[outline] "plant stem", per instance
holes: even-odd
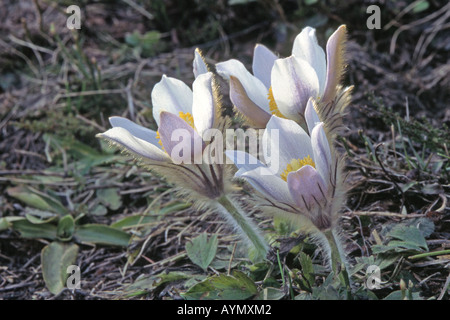
[[[433,256],[440,255],[450,254],[450,250],[439,250],[441,251],[436,251],[424,253],[414,255],[407,257],[410,259],[416,259]]]
[[[268,246],[266,242],[256,226],[247,216],[238,205],[235,204],[234,201],[225,195],[222,195],[217,201],[216,206],[218,210],[226,219],[232,223],[239,232],[239,234],[250,241],[256,251],[258,257],[263,259],[266,257],[268,250]]]
[[[323,232],[327,240],[330,247],[331,255],[331,266],[335,276],[339,277],[341,281],[345,287],[350,288],[350,281],[348,275],[348,271],[345,265],[345,261],[342,257],[342,253],[339,246],[337,242],[336,236],[332,229],[330,229]]]

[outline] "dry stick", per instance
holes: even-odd
[[[402,212],[404,206],[405,200],[404,192],[403,191],[400,187],[390,175],[384,167],[384,166],[378,156],[378,152],[377,154],[378,148],[384,143],[380,143],[376,145],[374,149],[374,154],[376,159],[380,166],[382,170],[385,174],[395,186],[397,188],[401,195],[402,199],[401,207],[400,208],[400,212]]]
[[[420,214],[407,214],[407,215],[399,213],[385,212],[362,211],[353,211],[351,212],[345,213],[346,215],[367,216],[381,216],[395,218],[416,218],[423,217],[426,215]]]
[[[416,20],[413,22],[409,24],[405,25],[403,25],[397,29],[391,39],[390,50],[390,54],[393,55],[395,51],[396,43],[397,39],[399,35],[402,31],[407,30],[419,25],[427,22],[438,16],[443,12],[447,12],[450,8],[450,4],[447,4],[447,5],[427,16],[421,19]]]

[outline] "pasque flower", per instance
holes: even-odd
[[[250,73],[240,61],[233,59],[216,64],[217,72],[230,82],[230,98],[234,105],[253,126],[264,128],[272,114],[294,120],[305,127],[305,120],[304,113],[308,99],[313,98],[318,102],[320,107],[318,111],[320,118],[324,121],[333,115],[342,111],[344,102],[339,103],[340,100],[345,98],[339,84],[344,68],[344,49],[346,34],[346,28],[343,24],[329,38],[326,47],[326,56],[324,51],[318,44],[314,28],[308,27],[304,28],[294,41],[292,55],[286,58],[280,58],[267,48],[259,43],[254,50],[252,69],[254,74]]]
[[[270,150],[264,150],[264,154],[270,154],[273,162],[274,152],[278,152],[278,166],[268,165],[241,151],[227,151],[227,155],[235,164],[238,170],[234,176],[247,181],[262,194],[265,199],[269,201],[271,205],[284,211],[291,217],[303,219],[307,217],[307,222],[302,222],[302,227],[313,228],[320,230],[326,230],[335,226],[338,216],[336,208],[338,198],[341,190],[337,190],[338,185],[339,163],[328,142],[324,128],[323,122],[318,122],[317,116],[312,108],[312,103],[308,103],[308,124],[309,134],[293,120],[272,116],[267,125],[263,135],[262,147]],[[277,146],[276,150],[272,146]]]
[[[340,270],[344,255],[340,244],[338,222],[344,198],[344,175],[342,171],[342,159],[329,142],[324,127],[324,123],[320,122],[311,98],[307,104],[305,114],[309,134],[293,120],[283,118],[273,115],[268,122],[263,135],[262,147],[270,150],[264,150],[263,154],[270,154],[271,160],[278,154],[278,166],[269,165],[263,161],[259,161],[247,153],[240,151],[227,151],[227,155],[235,164],[238,170],[234,176],[245,180],[260,193],[262,201],[258,202],[260,208],[268,214],[281,217],[293,221],[303,232],[313,234],[323,249],[334,271]]]
[[[212,139],[204,139],[209,130],[221,128],[224,124],[220,119],[220,99],[213,75],[208,69],[199,51],[196,49],[193,65],[195,79],[192,86],[192,91],[183,81],[163,75],[160,82],[155,85],[151,94],[153,109],[153,117],[158,127],[156,131],[141,126],[123,117],[113,117],[109,118],[112,128],[96,136],[107,140],[133,155],[150,169],[158,173],[174,184],[180,194],[190,200],[200,208],[211,209],[221,214],[234,228],[242,236],[252,244],[260,257],[264,257],[268,247],[259,231],[230,195],[232,191],[230,171],[223,162],[208,162],[209,158],[205,151]],[[223,149],[216,151],[223,153]]]

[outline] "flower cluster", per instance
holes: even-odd
[[[325,52],[319,45],[313,28],[307,27],[295,38],[291,56],[282,59],[262,44],[256,45],[253,58],[252,75],[240,61],[233,59],[215,64],[218,75],[228,80],[230,100],[251,128],[262,131],[259,154],[250,154],[244,150],[224,149],[224,143],[218,143],[229,128],[229,121],[221,116],[221,98],[218,93],[215,77],[204,61],[199,50],[195,51],[193,66],[195,79],[191,88],[181,81],[164,75],[152,92],[153,117],[158,127],[156,131],[141,126],[127,119],[119,117],[110,117],[111,129],[98,135],[133,154],[170,181],[184,194],[190,195],[191,200],[220,213],[263,259],[269,248],[261,232],[233,198],[233,178],[245,179],[260,195],[259,207],[267,213],[288,219],[296,223],[300,229],[314,235],[320,242],[331,265],[336,272],[341,268],[344,260],[338,234],[339,215],[344,199],[345,189],[342,157],[335,148],[335,136],[343,126],[343,113],[350,100],[351,88],[341,86],[341,80],[345,65],[344,52],[346,37],[346,26],[340,26],[328,39]],[[233,176],[230,162],[238,169]]]

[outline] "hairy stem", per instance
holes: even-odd
[[[217,199],[216,206],[218,210],[224,217],[228,221],[232,224],[239,233],[240,236],[249,241],[256,251],[257,258],[263,259],[266,257],[268,250],[268,245],[259,231],[257,226],[254,224],[240,207],[234,203],[234,201],[225,195]]]
[[[342,284],[350,290],[350,280],[348,275],[348,271],[346,267],[345,259],[344,254],[341,249],[341,247],[338,242],[339,240],[331,228],[323,232],[328,242],[330,249],[331,268],[335,275],[340,278]]]

